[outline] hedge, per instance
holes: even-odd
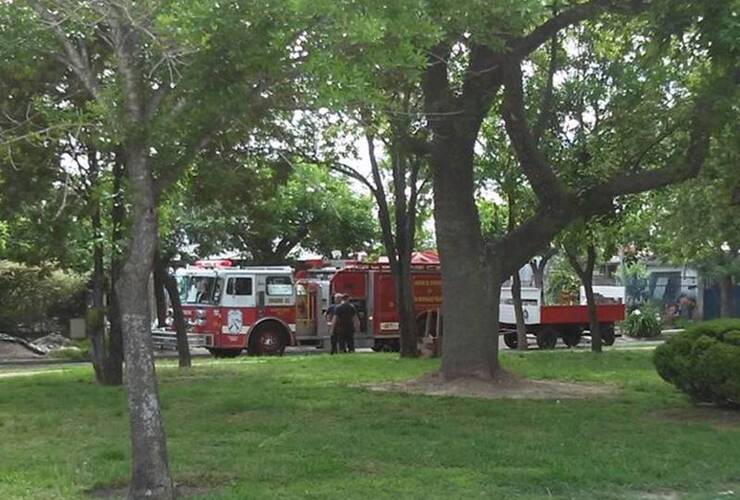
[[[654,363],[660,376],[686,393],[696,402],[708,402],[723,406],[740,408],[740,319],[720,319],[696,324],[671,338],[663,345],[656,349],[654,355]]]

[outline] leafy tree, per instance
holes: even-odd
[[[192,202],[173,211],[172,230],[178,233],[177,240],[194,246],[191,251],[203,257],[226,250],[237,251],[254,263],[264,265],[285,263],[297,248],[327,255],[333,250],[339,250],[346,254],[366,248],[375,237],[375,229],[370,200],[357,194],[338,176],[319,166],[298,163],[283,173],[270,165],[264,166],[243,165],[223,168],[211,165],[206,174],[211,178],[203,183],[191,178],[190,195],[183,195]],[[249,184],[250,189],[240,188]]]
[[[734,315],[733,286],[740,278],[740,206],[733,201],[733,194],[738,188],[737,166],[740,161],[740,148],[737,143],[738,127],[736,120],[728,123],[715,139],[713,152],[700,176],[688,183],[665,190],[652,198],[651,222],[653,226],[653,251],[680,265],[690,263],[696,266],[706,278],[716,280],[720,283],[721,311],[723,318]],[[732,107],[738,112],[737,101]]]
[[[444,27],[445,35],[431,50],[423,78],[428,122],[432,130],[431,160],[434,179],[437,235],[443,266],[444,315],[446,324],[442,373],[449,378],[470,375],[490,377],[498,370],[497,347],[489,328],[497,323],[498,297],[481,295],[480,290],[497,291],[502,281],[544,247],[563,228],[575,220],[609,212],[616,197],[659,187],[695,176],[704,162],[712,129],[715,90],[700,88],[689,120],[690,130],[670,148],[674,158],[649,161],[611,162],[571,187],[554,170],[547,149],[537,147],[525,108],[522,61],[560,30],[600,15],[599,21],[602,33],[622,32],[630,42],[627,46],[616,46],[618,57],[643,53],[644,39],[634,35],[650,21],[662,22],[661,13],[651,12],[631,24],[627,21],[646,9],[647,5],[635,2],[627,8],[606,2],[592,1],[569,6],[543,22],[544,10],[529,4],[519,12],[522,16],[500,16],[511,24],[500,30],[510,34],[504,39],[491,36],[491,31],[475,30],[480,25]],[[474,184],[472,165],[481,124],[496,102],[497,92],[503,86],[505,91],[501,112],[519,163],[537,198],[536,213],[502,239],[484,244],[477,211],[473,202]],[[635,79],[632,88],[662,88],[672,80],[676,86],[681,80],[654,70],[654,64],[646,60],[638,66],[644,80]],[[620,109],[625,103],[606,94],[604,104],[616,118],[627,116]],[[675,32],[697,31],[695,21],[708,13],[694,11]],[[660,99],[660,108],[685,114],[684,106],[675,107]],[[465,69],[457,87],[454,78],[454,64],[462,64]],[[615,98],[624,81],[615,79],[611,82]],[[680,35],[670,39],[676,45],[680,46]],[[614,124],[624,125],[624,120],[615,119]],[[643,120],[641,126],[645,129],[649,120]],[[721,16],[711,18],[721,24]],[[722,61],[716,60],[721,74]]]
[[[57,0],[29,0],[12,4],[11,10],[28,15],[30,7],[37,16],[36,30],[54,38],[69,75],[89,97],[91,104],[87,109],[102,125],[103,135],[119,154],[128,177],[126,186],[130,205],[130,233],[122,266],[115,282],[123,328],[131,423],[132,461],[131,497],[171,498],[173,493],[154,374],[147,295],[148,279],[157,245],[157,199],[211,140],[238,119],[240,132],[259,126],[275,97],[291,87],[290,79],[299,61],[291,54],[300,31],[287,22],[289,10],[264,2],[233,2],[223,7],[209,2],[85,2],[79,5]],[[86,121],[84,113],[72,121],[63,116],[52,126],[71,131]]]

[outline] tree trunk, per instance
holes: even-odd
[[[398,274],[395,278],[396,292],[396,302],[399,318],[399,327],[401,342],[400,357],[418,357],[418,332],[413,292],[413,286],[410,257],[403,256],[399,258],[398,267]]]
[[[120,274],[121,264],[120,259],[123,242],[123,229],[126,217],[123,193],[123,178],[125,173],[122,154],[118,151],[115,155],[113,167],[113,196],[111,210],[111,256],[109,302],[108,307],[109,329],[105,374],[106,383],[110,385],[123,385],[123,337],[119,304],[116,284]]]
[[[517,350],[527,350],[528,348],[526,327],[521,296],[521,281],[518,271],[512,275],[512,280],[511,291],[515,314],[517,335]]]
[[[528,349],[526,328],[521,296],[521,279],[518,268],[512,275],[512,283],[511,287],[512,299],[515,315],[517,338],[517,350],[526,350]],[[508,203],[508,231],[510,232],[514,230],[516,226],[515,215],[515,197],[510,191],[507,195]]]
[[[91,343],[91,358],[96,378],[99,383],[109,386],[106,367],[108,354],[105,338],[104,278],[103,245],[99,237],[101,229],[100,212],[99,202],[97,198],[92,202],[96,205],[93,209],[91,220],[95,241],[93,251],[93,268],[91,298],[91,302],[86,313],[86,333]]]
[[[167,278],[167,267],[168,263],[159,250],[155,251],[153,279],[154,293],[156,308],[157,324],[160,329],[166,327],[167,309],[167,305],[165,295],[165,290]]]
[[[585,266],[581,265],[575,252],[567,248],[565,250],[566,255],[569,260],[572,267],[580,279],[585,291],[587,302],[587,309],[589,321],[589,328],[591,336],[591,348],[592,352],[602,352],[602,340],[597,313],[597,306],[593,290],[593,273],[597,256],[595,246],[590,243],[587,247],[587,260]]]
[[[734,317],[734,290],[733,277],[730,275],[725,275],[720,282],[720,316],[724,318]]]
[[[602,338],[597,315],[597,303],[596,305],[593,289],[593,281],[592,276],[587,275],[581,280],[584,287],[586,296],[590,331],[591,337],[591,348],[592,352],[602,352]]]
[[[475,377],[492,378],[499,369],[498,356],[498,308],[501,280],[500,276],[492,276],[483,259],[483,245],[478,212],[474,200],[473,168],[469,168],[472,162],[472,141],[469,147],[461,151],[457,140],[439,140],[435,143],[431,161],[434,180],[434,208],[436,233],[442,269],[442,284],[443,298],[442,311],[444,326],[441,373],[444,378]]]
[[[368,184],[377,203],[382,240],[387,254],[396,294],[396,307],[399,319],[400,351],[401,357],[418,357],[418,336],[411,269],[411,261],[415,231],[415,217],[416,203],[415,194],[412,194],[410,201],[406,199],[406,165],[397,144],[392,147],[393,180],[395,208],[395,237],[393,231],[390,211],[378,162],[375,154],[374,137],[367,133],[366,138],[373,180],[373,184]],[[411,193],[416,193],[416,176],[412,175]]]
[[[132,476],[128,498],[173,499],[173,487],[168,464],[165,434],[162,422],[155,371],[150,323],[149,296],[148,284],[158,237],[157,230],[157,217],[152,176],[148,164],[147,149],[142,143],[128,144],[126,152],[126,162],[133,196],[131,237],[128,243],[127,256],[116,285],[120,307],[125,352],[132,451]]]
[[[183,313],[176,278],[172,275],[168,275],[165,281],[166,290],[169,296],[173,311],[173,317],[176,334],[178,355],[179,367],[184,368],[191,366],[191,356],[187,336],[187,327]]]

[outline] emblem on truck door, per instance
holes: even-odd
[[[242,311],[239,309],[231,309],[228,313],[227,322],[227,326],[229,333],[234,334],[240,333],[243,324],[242,317]]]

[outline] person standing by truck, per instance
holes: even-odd
[[[326,313],[326,320],[329,325],[331,348],[331,354],[337,354],[338,337],[335,329],[335,325],[334,321],[336,308],[340,305],[343,295],[338,293],[333,296],[333,303],[327,308]]]
[[[331,332],[338,338],[340,352],[355,352],[354,341],[354,332],[359,329],[359,318],[356,310],[349,300],[349,295],[344,294],[341,299],[341,303],[334,308],[331,328]]]

